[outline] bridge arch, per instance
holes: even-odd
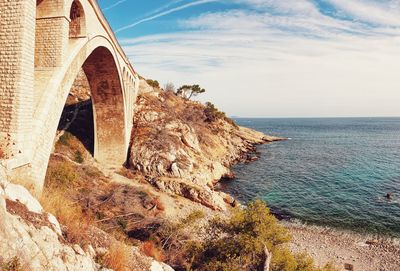
[[[127,124],[126,114],[128,113],[124,103],[131,103],[124,94],[124,87],[122,73],[123,68],[118,59],[117,53],[113,45],[106,37],[97,36],[87,41],[82,40],[72,49],[62,68],[55,73],[47,86],[47,94],[42,96],[38,107],[39,111],[35,115],[35,125],[33,133],[33,141],[38,143],[33,144],[35,148],[32,152],[33,156],[31,166],[34,177],[42,182],[37,186],[41,191],[57,129],[67,97],[80,70],[83,69],[87,77],[91,91],[93,104],[94,142],[94,158],[102,163],[115,166],[121,166],[126,160],[131,126]]]
[[[125,155],[124,151],[125,143],[125,133],[124,129],[125,125],[123,88],[121,84],[121,77],[115,60],[111,52],[106,47],[100,46],[93,50],[86,60],[82,67],[87,77],[91,91],[93,104],[95,140],[94,149],[94,157],[98,160],[107,163],[118,162],[120,155]]]

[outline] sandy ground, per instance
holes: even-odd
[[[322,266],[328,262],[332,262],[343,270],[352,270],[350,269],[345,269],[345,264],[350,264],[354,266],[354,271],[400,271],[400,239],[382,238],[378,238],[374,236],[361,235],[353,232],[337,230],[324,227],[304,225],[295,223],[283,222],[284,225],[289,229],[293,236],[291,247],[292,251],[296,252],[300,252],[304,251],[313,257],[317,264]],[[366,243],[372,241],[372,245]]]

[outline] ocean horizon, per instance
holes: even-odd
[[[223,191],[230,193],[243,203],[259,198],[267,202],[272,212],[282,217],[312,224],[352,230],[357,232],[400,237],[400,117],[340,117],[336,118],[234,118],[238,125],[248,127],[271,135],[290,138],[290,140],[258,146],[259,160],[249,164],[240,164],[233,167],[236,176],[236,180],[221,182],[220,187]],[[394,197],[390,200],[384,197],[389,193]]]

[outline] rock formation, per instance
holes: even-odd
[[[150,182],[161,190],[184,196],[207,206],[217,209],[225,209],[225,202],[232,200],[222,192],[213,192],[213,185],[223,177],[233,177],[230,166],[236,162],[247,160],[246,154],[255,150],[255,145],[280,140],[280,138],[268,136],[256,131],[236,125],[226,118],[220,118],[213,121],[208,121],[205,111],[206,107],[198,102],[187,100],[177,96],[173,93],[157,90],[149,91],[149,87],[143,79],[140,85],[146,90],[138,97],[134,120],[131,142],[129,166],[146,174],[151,178]]]
[[[86,252],[78,245],[70,246],[62,242],[62,234],[60,225],[53,215],[45,213],[37,200],[23,187],[19,185],[9,183],[2,179],[0,187],[0,249],[1,255],[0,262],[4,264],[11,261],[18,265],[25,270],[100,270],[94,261],[89,248]]]

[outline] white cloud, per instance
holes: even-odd
[[[378,27],[372,27],[356,21],[341,20],[321,14],[316,7],[306,0],[280,1],[236,0],[251,4],[261,10],[233,10],[228,12],[208,13],[179,22],[183,31],[174,33],[122,40],[123,46],[137,68],[145,76],[159,79],[163,82],[173,81],[177,84],[192,83],[199,83],[207,89],[207,94],[201,99],[213,101],[229,114],[245,116],[347,116],[400,115],[400,30],[383,24]],[[299,3],[291,6],[290,3]]]
[[[370,23],[389,26],[393,26],[400,27],[400,1],[379,1],[343,0],[330,0],[331,3],[343,12],[348,14],[357,20],[361,20]]]

